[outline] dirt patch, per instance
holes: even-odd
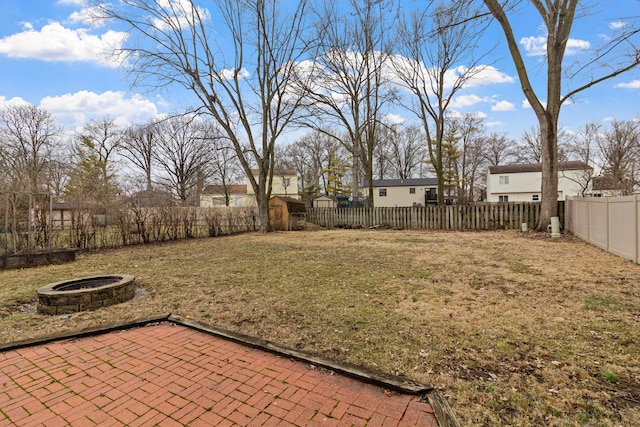
[[[170,312],[328,357],[396,374],[438,387],[446,394],[463,425],[586,425],[601,426],[640,425],[640,408],[637,404],[640,387],[640,267],[570,237],[551,239],[545,234],[510,232],[446,232],[347,230],[324,230],[289,233],[251,234],[136,247],[79,256],[76,263],[0,273],[0,342],[12,341],[162,313]],[[35,301],[35,289],[47,283],[73,278],[114,272],[136,275],[136,284],[147,292],[132,301],[95,311],[49,317],[19,309]]]

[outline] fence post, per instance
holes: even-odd
[[[606,234],[606,251],[609,252],[610,250],[610,230],[609,223],[610,225],[609,216],[609,198],[605,198],[605,214]]]
[[[633,255],[633,262],[638,263],[638,236],[640,227],[638,227],[638,195],[634,193],[633,198],[633,219],[635,227],[634,227],[636,231],[634,248]]]

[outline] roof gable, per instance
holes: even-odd
[[[542,172],[542,163],[534,163],[532,164],[515,164],[507,165],[491,166],[488,168],[490,174],[521,173],[532,172]],[[585,170],[593,168],[581,161],[567,161],[558,163],[558,171],[575,170]]]
[[[418,178],[416,179],[393,179],[373,180],[373,187],[400,187],[431,186],[437,186],[437,178]]]

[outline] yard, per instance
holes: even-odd
[[[0,343],[169,312],[272,341],[282,345],[406,377],[440,388],[463,425],[625,426],[640,425],[640,267],[570,237],[552,239],[544,235],[514,232],[470,232],[325,230],[288,233],[248,234],[134,247],[81,255],[75,263],[24,270],[0,271]],[[138,299],[92,312],[50,317],[34,314],[35,289],[47,283],[77,277],[112,273],[133,274],[140,289]]]

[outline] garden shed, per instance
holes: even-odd
[[[290,231],[295,229],[298,222],[305,219],[306,215],[306,208],[304,202],[291,197],[275,196],[269,200],[269,218],[271,229],[275,231]]]
[[[313,207],[316,208],[335,208],[337,205],[335,198],[328,196],[320,196],[313,200]]]

